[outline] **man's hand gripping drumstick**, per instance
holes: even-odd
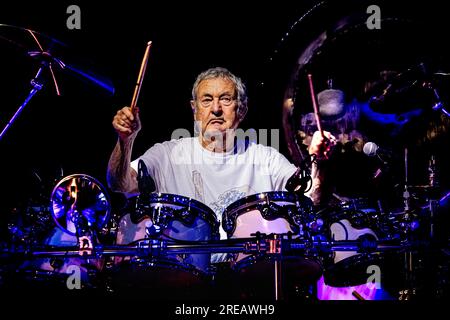
[[[107,176],[108,184],[113,191],[133,193],[138,193],[137,172],[130,167],[133,144],[134,140],[141,128],[141,124],[139,116],[139,109],[136,107],[148,59],[151,41],[147,45],[145,53],[142,62],[132,101],[130,107],[124,107],[115,114],[112,124],[118,135],[118,141],[110,157],[108,165]]]

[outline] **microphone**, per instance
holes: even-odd
[[[155,191],[156,187],[154,181],[148,173],[147,168],[143,160],[141,158],[138,163],[138,175],[137,179],[138,181],[138,188],[140,193],[149,194]]]
[[[148,173],[147,168],[143,160],[141,158],[138,163],[138,174],[137,178],[138,184],[139,194],[137,197],[135,205],[136,210],[132,211],[130,215],[131,221],[136,224],[141,220],[143,216],[147,215],[152,209],[150,205],[150,200],[152,192],[156,191],[156,186],[153,179]]]
[[[367,156],[372,157],[377,156],[382,160],[388,159],[392,157],[392,153],[390,150],[379,147],[376,143],[372,142],[366,142],[363,147],[363,151]]]
[[[290,192],[294,192],[299,190],[301,186],[301,177],[300,179],[301,170],[299,167],[294,174],[290,177],[286,183],[285,188]]]
[[[378,145],[373,142],[366,142],[363,147],[363,151],[366,155],[370,156],[374,156],[376,155],[379,148]]]

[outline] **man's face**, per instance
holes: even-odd
[[[212,136],[216,136],[220,134],[224,134],[228,129],[236,129],[240,121],[237,116],[237,108],[236,91],[234,83],[231,80],[222,78],[214,78],[201,81],[197,91],[197,97],[195,101],[191,101],[191,105],[194,111],[194,119],[200,124],[202,136],[206,138]]]

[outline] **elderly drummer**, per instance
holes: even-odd
[[[198,200],[213,209],[219,221],[225,208],[235,201],[249,195],[271,191],[285,191],[287,182],[298,169],[274,148],[239,139],[236,132],[247,112],[247,97],[246,88],[241,79],[224,68],[216,67],[205,71],[199,74],[193,86],[191,105],[194,116],[196,136],[158,143],[149,148],[145,153],[133,161],[131,159],[133,143],[141,128],[139,109],[121,108],[114,117],[112,124],[118,135],[118,140],[109,161],[107,173],[108,184],[113,191],[130,193],[138,192],[138,160],[143,160],[154,183],[156,192],[180,195]],[[321,135],[316,133],[310,147],[310,153],[321,156],[333,145],[335,138],[327,131]],[[226,238],[225,232],[220,228],[221,238]],[[313,179],[317,184],[319,179]],[[311,190],[318,190],[315,186]]]

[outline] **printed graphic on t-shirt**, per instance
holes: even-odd
[[[237,188],[230,189],[224,192],[217,197],[217,200],[209,204],[209,207],[214,211],[219,222],[221,222],[222,218],[222,214],[225,209],[231,204],[236,201],[247,196],[247,195],[255,193],[248,185],[245,185]],[[227,253],[215,253],[211,255],[211,262],[214,263],[229,261],[234,256]],[[221,239],[227,239],[227,235],[220,224],[219,231]]]
[[[201,174],[201,173],[196,170],[192,171],[192,177],[194,186],[195,198],[196,199],[197,199],[203,203],[204,203],[204,197],[203,180]]]
[[[255,193],[250,187],[249,185],[246,185],[231,189],[224,192],[217,197],[217,200],[209,204],[209,207],[215,212],[217,216],[219,221],[221,221],[223,211],[231,204],[236,201],[240,199],[245,197],[250,194]]]

